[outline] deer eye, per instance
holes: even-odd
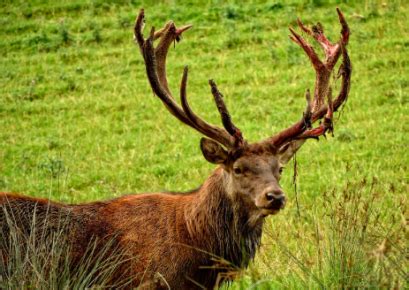
[[[279,170],[279,174],[281,175],[284,169],[284,167],[280,167]]]
[[[235,166],[237,167],[233,167],[233,170],[234,174],[239,175],[248,173],[250,170],[250,168],[246,166]]]

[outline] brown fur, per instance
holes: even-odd
[[[97,239],[102,243],[114,238],[117,246],[125,250],[132,259],[125,263],[121,269],[133,278],[133,287],[152,288],[166,288],[168,284],[172,289],[213,288],[225,280],[231,279],[238,270],[245,268],[254,257],[260,241],[264,216],[258,214],[254,219],[255,206],[249,207],[248,201],[239,194],[232,194],[227,187],[231,166],[220,166],[198,190],[186,194],[164,193],[157,193],[129,195],[108,201],[76,205],[67,205],[46,200],[14,194],[0,193],[0,204],[20,219],[16,224],[23,229],[30,229],[30,219],[33,215],[54,221],[63,217],[68,229],[65,232],[72,244],[72,251],[71,255],[74,268],[91,241]],[[124,277],[123,272],[112,278],[112,284]],[[0,211],[0,220],[4,228],[4,211]],[[47,224],[48,230],[57,230],[52,222]],[[241,156],[254,153],[250,150]],[[269,160],[271,156],[260,155]]]

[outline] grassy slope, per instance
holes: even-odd
[[[233,118],[251,142],[268,136],[300,118],[304,105],[303,95],[306,88],[313,86],[314,74],[303,52],[287,38],[288,25],[295,26],[296,17],[301,16],[305,23],[322,22],[330,38],[337,39],[339,30],[335,8],[339,6],[346,15],[352,31],[349,48],[354,70],[350,97],[341,118],[336,124],[335,138],[318,142],[310,141],[298,155],[298,193],[302,216],[298,217],[291,181],[293,171],[289,165],[282,183],[290,198],[287,210],[270,221],[277,231],[290,228],[302,235],[307,231],[312,217],[323,212],[317,205],[324,191],[344,188],[348,182],[378,179],[376,190],[380,197],[377,203],[388,217],[406,197],[408,162],[408,99],[409,29],[406,23],[409,6],[395,1],[385,1],[384,6],[370,1],[359,4],[322,4],[318,1],[294,1],[289,4],[266,3],[236,4],[232,1],[208,1],[203,3],[167,1],[158,4],[136,1],[73,1],[17,3],[0,3],[0,190],[19,192],[69,202],[81,202],[118,196],[124,193],[163,190],[187,190],[199,185],[214,167],[202,158],[198,145],[200,136],[176,121],[153,96],[148,86],[141,58],[132,40],[132,25],[139,8],[145,7],[148,25],[159,27],[170,18],[178,24],[192,23],[194,27],[170,54],[168,76],[176,93],[183,66],[187,64],[191,69],[188,92],[193,108],[215,124],[219,122],[206,80],[214,77],[225,96]],[[301,238],[293,237],[289,232],[287,243],[296,250]],[[270,262],[279,263],[272,257]]]

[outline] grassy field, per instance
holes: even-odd
[[[343,3],[348,1],[289,1],[281,4],[277,1],[256,1],[246,4],[235,1],[64,1],[1,1],[0,13],[0,191],[18,192],[71,203],[110,198],[133,192],[189,190],[201,184],[215,167],[204,160],[199,149],[200,135],[187,128],[169,114],[149,88],[141,56],[133,42],[132,25],[140,7],[145,7],[148,26],[160,27],[170,18],[178,24],[193,24],[194,28],[186,33],[183,40],[170,52],[168,70],[171,87],[177,92],[184,64],[190,67],[188,95],[193,108],[213,124],[219,121],[206,80],[214,78],[225,97],[233,119],[249,141],[260,140],[298,120],[304,107],[304,90],[314,86],[314,72],[302,50],[288,39],[288,26],[295,26],[298,16],[308,25],[320,20],[332,40],[337,39],[340,29],[335,8],[341,7],[352,31],[349,48],[353,69],[350,97],[335,125],[335,137],[309,142],[297,155],[297,207],[291,161],[281,183],[290,199],[286,210],[268,220],[261,251],[255,262],[233,287],[258,289],[291,288],[405,287],[408,278],[407,241],[409,237],[407,224],[409,141],[409,28],[407,21],[409,6],[405,1],[358,1],[354,4]]]

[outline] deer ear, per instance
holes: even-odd
[[[200,142],[200,146],[203,154],[206,160],[212,163],[217,164],[221,164],[225,162],[227,160],[228,156],[228,152],[218,143],[210,139],[204,138],[202,138]]]
[[[283,145],[278,151],[278,152],[280,163],[284,164],[288,163],[294,155],[300,148],[303,144],[304,144],[305,140],[298,140],[296,141],[290,142]]]

